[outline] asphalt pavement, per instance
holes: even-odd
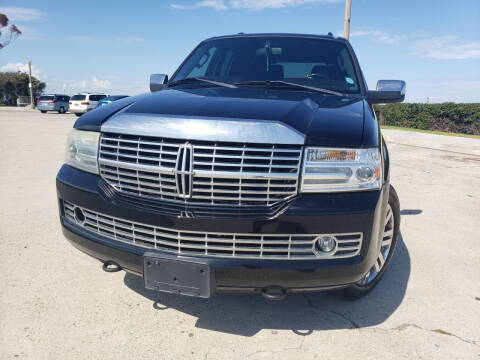
[[[76,119],[75,115],[18,111],[0,111],[0,359],[288,359],[478,359],[480,355],[480,154],[480,140],[391,130],[383,131],[389,144],[392,169],[391,181],[400,196],[402,216],[401,238],[389,269],[382,281],[370,295],[356,302],[346,302],[324,293],[294,294],[279,302],[270,302],[257,295],[236,295],[218,294],[210,299],[197,299],[145,291],[140,278],[120,272],[110,274],[101,271],[101,264],[72,247],[62,236],[59,224],[54,176],[63,162],[66,136]]]

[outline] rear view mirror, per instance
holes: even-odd
[[[377,83],[377,87],[375,91],[368,91],[368,99],[369,103],[373,104],[388,103],[395,103],[404,101],[405,98],[406,82],[401,80],[379,80]]]
[[[151,74],[150,77],[150,88],[151,92],[162,90],[167,82],[168,82],[168,75],[164,74]]]
[[[270,48],[271,54],[274,55],[281,55],[283,51],[282,48],[276,47],[272,47],[274,48]],[[256,55],[259,56],[263,55],[263,56],[267,55],[267,48],[263,47],[264,48],[260,48],[256,49]]]

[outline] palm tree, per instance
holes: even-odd
[[[18,29],[18,27],[17,26],[13,24],[8,27],[9,20],[7,16],[4,14],[0,13],[0,29],[7,28],[7,34],[4,39],[0,40],[0,49],[4,48],[6,46],[23,33]],[[2,35],[2,31],[0,31],[0,38]]]

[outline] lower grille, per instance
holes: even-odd
[[[178,255],[229,258],[295,260],[308,260],[349,258],[358,255],[362,245],[363,233],[335,234],[252,234],[204,232],[177,230],[149,225],[118,218],[86,209],[64,201],[63,205],[65,218],[71,223],[80,226],[86,230],[117,241],[130,244],[144,248],[154,249]],[[336,250],[328,254],[323,254],[316,249],[316,239],[323,235],[335,236],[338,245]]]

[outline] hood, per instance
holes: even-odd
[[[225,119],[252,120],[268,123],[275,122],[295,130],[304,136],[304,143],[308,145],[328,146],[329,145],[350,147],[362,145],[364,121],[364,102],[361,98],[341,97],[301,91],[270,90],[255,88],[242,88],[238,89],[211,87],[198,87],[194,89],[181,88],[169,89],[119,100],[84,115],[77,120],[75,128],[87,130],[99,131],[102,124],[114,123],[117,118],[138,119],[148,117],[150,125],[157,118],[188,118],[194,121],[196,117],[205,122]]]

